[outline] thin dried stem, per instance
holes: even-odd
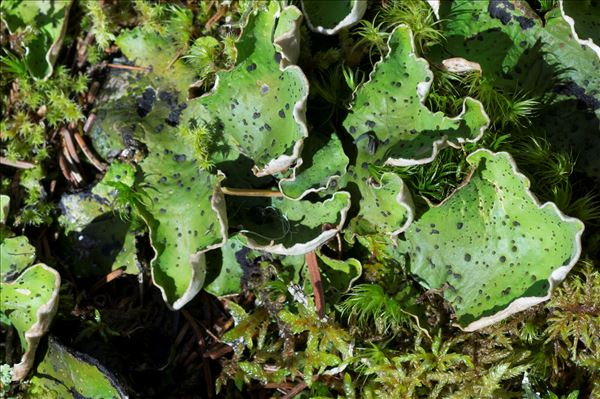
[[[282,192],[273,190],[248,189],[222,187],[221,188],[222,192],[227,195],[233,196],[252,197],[276,197],[280,198],[284,196]]]
[[[150,70],[149,68],[145,67],[134,66],[119,64],[107,64],[107,67],[117,69],[131,70],[145,72],[149,72]]]
[[[0,164],[20,169],[30,169],[35,167],[36,165],[25,161],[21,161],[17,160],[16,161],[10,160],[4,157],[0,157]]]
[[[324,318],[324,293],[320,274],[316,256],[315,252],[311,251],[305,255],[308,267],[309,275],[313,289],[314,296],[316,309],[318,314],[320,318]]]

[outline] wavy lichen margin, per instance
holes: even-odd
[[[50,296],[36,311],[36,321],[24,332],[23,336],[27,346],[21,358],[21,361],[13,366],[13,373],[12,377],[13,381],[19,381],[25,378],[33,366],[35,357],[35,353],[41,339],[48,330],[51,323],[58,308],[59,293],[61,282],[60,274],[52,268],[42,263],[39,263],[30,267],[26,270],[14,281],[7,283],[2,283],[6,289],[10,286],[19,286],[16,291],[22,294],[27,294],[21,290],[30,290],[19,285],[32,273],[36,273],[40,268],[45,273],[54,278],[54,285]],[[2,301],[2,308],[4,309],[9,306],[5,297]],[[4,291],[3,295],[8,295]],[[21,303],[19,306],[24,307]],[[33,294],[29,291],[29,295]]]
[[[311,2],[309,0],[302,0],[301,4],[308,26],[312,31],[327,35],[333,35],[339,32],[341,29],[351,27],[360,21],[364,14],[367,8],[367,0],[350,0],[352,6],[347,15],[336,23],[333,27],[328,28],[315,23],[315,20],[311,21],[310,14],[310,6],[308,12],[306,4]],[[343,2],[337,1],[325,1],[317,0],[320,6],[335,4],[339,5]]]
[[[343,125],[357,142],[367,135],[372,135],[379,144],[369,158],[376,158],[378,162],[393,166],[413,166],[432,162],[441,149],[448,147],[459,148],[466,143],[473,143],[479,141],[490,124],[490,120],[480,101],[469,97],[465,97],[460,115],[449,117],[441,112],[432,112],[424,104],[433,82],[434,77],[427,60],[417,55],[413,33],[407,25],[402,24],[396,27],[391,33],[387,42],[388,53],[374,65],[367,81],[357,87],[353,94],[354,102]],[[412,119],[419,118],[415,123],[419,130],[398,125],[404,120],[395,115],[397,125],[394,127],[386,121],[381,122],[382,114],[381,108],[385,109],[388,116],[393,116],[389,109],[403,110],[407,109],[407,104],[415,108],[413,113],[405,116]],[[452,128],[452,138],[447,133],[438,138],[423,138],[424,143],[432,139],[430,150],[425,154],[425,145],[417,140],[422,132],[437,131]],[[423,153],[411,158],[390,154],[394,145],[406,153],[412,150],[414,154],[418,150]],[[416,82],[416,88],[407,84],[406,79],[410,77],[409,71],[419,76],[413,78]],[[378,85],[379,80],[387,80],[391,87]],[[404,55],[410,60],[411,64],[407,65]],[[370,103],[374,101],[379,101],[376,107]],[[399,100],[403,100],[405,105],[398,105]],[[416,90],[416,100],[414,96],[412,90]],[[406,147],[407,143],[416,148]],[[427,117],[429,122],[422,122]],[[411,89],[410,95],[405,91]],[[399,141],[390,144],[395,139]]]
[[[372,177],[361,183],[360,213],[352,220],[351,225],[354,234],[373,234],[382,233],[391,236],[395,236],[407,230],[414,220],[414,205],[411,194],[405,183],[396,173],[386,171],[377,182]]]
[[[329,225],[328,228],[322,230],[320,234],[308,241],[303,243],[296,243],[288,248],[283,243],[277,243],[273,240],[267,244],[262,244],[253,239],[247,232],[241,230],[241,235],[245,237],[246,241],[244,245],[252,249],[260,250],[280,255],[292,256],[293,255],[302,255],[315,250],[322,245],[334,237],[341,230],[345,223],[347,215],[351,205],[350,194],[344,191],[340,191],[335,193],[332,197],[319,204],[313,204],[324,209],[328,209],[328,204],[339,200],[341,202],[345,201],[345,205],[339,209],[339,215],[335,225]],[[286,201],[290,203],[297,203],[301,206],[302,201],[291,200],[287,199],[282,199],[282,201]]]
[[[256,117],[260,118],[263,108],[258,109],[254,114],[250,113],[248,118],[229,119],[224,129],[231,129],[232,133],[225,133],[236,145],[241,153],[254,161],[253,173],[259,177],[271,175],[287,171],[300,157],[304,141],[308,136],[306,110],[309,88],[309,82],[301,68],[290,63],[298,56],[299,35],[298,20],[301,16],[299,10],[293,6],[281,7],[278,2],[270,2],[265,10],[256,10],[246,16],[238,41],[237,62],[231,69],[217,73],[214,85],[211,90],[189,103],[190,107],[185,112],[187,120],[206,114],[209,121],[222,112],[223,104],[215,105],[219,101],[221,92],[228,89],[226,85],[230,85],[230,91],[240,90],[240,79],[233,81],[230,77],[233,72],[244,76],[262,66],[271,67],[274,58],[278,66],[275,70],[287,75],[293,76],[302,91],[289,106],[298,135],[288,142],[292,153],[269,154],[267,147],[243,150],[238,143],[247,139],[248,130],[242,127],[243,132],[238,131],[246,120],[250,121]],[[265,57],[260,59],[261,63],[249,61],[261,55],[252,47],[253,40],[265,47],[264,42],[257,40],[257,36],[269,37],[273,50]],[[285,120],[288,116],[282,109],[278,112],[277,108],[271,107],[267,111],[271,113],[269,122]],[[270,123],[263,128],[281,134],[289,134],[288,129],[282,129]],[[274,90],[263,82],[260,95],[270,96]],[[257,30],[255,21],[266,25],[260,31],[247,34],[252,27]],[[235,95],[224,103],[231,102],[232,109],[239,105],[238,100]],[[273,145],[279,145],[284,141],[279,137],[273,140]],[[246,40],[250,41],[250,48],[246,48]],[[244,93],[253,93],[256,91],[248,89]],[[251,84],[256,85],[257,81]]]
[[[466,331],[474,331],[491,325],[509,316],[550,299],[553,290],[565,277],[578,260],[581,253],[581,236],[585,227],[579,220],[563,214],[553,202],[541,204],[529,189],[530,181],[517,170],[517,165],[507,152],[494,153],[483,148],[471,154],[467,159],[473,166],[471,173],[462,185],[451,195],[417,220],[405,234],[409,242],[413,272],[422,279],[428,288],[442,288],[443,295],[454,307],[459,321],[456,325]],[[522,256],[519,247],[532,245],[538,246],[545,236],[539,232],[541,226],[537,223],[524,223],[520,218],[532,209],[537,210],[539,216],[552,223],[560,224],[562,229],[565,249],[561,254],[558,248],[553,255],[545,255],[549,247],[532,254],[528,250]],[[522,269],[518,266],[529,260],[528,266],[548,256],[552,259],[550,264],[541,267],[544,276],[538,280],[536,270]],[[500,240],[504,229],[516,232],[511,242],[507,236],[504,244],[494,244],[489,253],[481,249],[489,239]],[[483,235],[468,229],[469,214],[475,214],[484,226],[490,226]],[[519,270],[532,282],[519,287],[499,285],[500,279],[519,279]],[[453,220],[441,219],[438,210],[445,206],[450,208],[452,214],[461,214],[460,218]],[[476,181],[474,177],[480,173],[504,176],[510,172],[509,180],[498,182],[482,175]],[[496,199],[498,195],[513,203],[513,211],[506,211],[504,200],[499,205]],[[555,265],[553,256],[568,256],[560,266]],[[485,191],[494,192],[494,202],[486,201]],[[501,169],[487,171],[486,165],[499,163]],[[480,270],[487,276],[478,280],[472,273]],[[490,275],[488,269],[493,264],[498,265],[492,270],[498,278]],[[509,183],[514,182],[516,191],[511,194]],[[456,253],[448,255],[452,248],[456,248]],[[456,242],[452,237],[460,237],[461,242]],[[485,291],[489,290],[485,298],[486,303],[483,307]],[[474,202],[473,195],[477,197],[478,203]],[[462,192],[469,186],[469,191]],[[517,209],[517,217],[513,212]]]
[[[221,247],[226,243],[228,235],[228,227],[225,198],[220,188],[220,184],[217,184],[214,189],[211,200],[211,208],[217,216],[220,228],[220,234],[222,240],[206,247],[200,251],[194,253],[189,256],[189,261],[191,268],[191,276],[188,286],[183,293],[171,304],[169,297],[163,285],[157,282],[155,274],[157,268],[151,267],[151,275],[153,283],[160,291],[165,304],[172,310],[179,310],[195,297],[199,293],[203,286],[206,274],[206,262],[205,253],[211,250]],[[148,221],[151,244],[154,248],[153,239],[155,235],[155,227],[151,221]],[[156,250],[151,264],[157,261],[159,254]]]
[[[462,330],[470,332],[478,330],[496,323],[514,314],[525,310],[540,303],[544,302],[550,299],[554,288],[564,280],[569,272],[578,261],[582,251],[581,238],[584,231],[584,226],[579,219],[572,217],[563,214],[555,203],[549,202],[542,204],[540,202],[530,190],[525,190],[535,205],[542,209],[549,207],[560,217],[561,221],[572,223],[578,223],[582,226],[574,238],[575,242],[575,251],[569,263],[559,267],[551,273],[548,279],[549,286],[547,295],[543,297],[525,297],[519,298],[514,301],[505,309],[491,316],[487,316],[471,323]],[[505,152],[499,153],[507,157],[511,165],[513,173],[524,182],[525,188],[529,188],[530,182],[526,176],[519,172],[516,163],[510,154]],[[487,149],[480,149],[472,154],[476,154],[480,152],[495,154]]]
[[[592,38],[582,39],[580,37],[576,30],[575,26],[576,22],[573,17],[569,16],[565,10],[565,0],[559,0],[558,3],[560,8],[561,14],[563,18],[571,28],[571,33],[574,39],[581,45],[589,47],[598,57],[600,60],[600,45],[594,42]],[[580,3],[584,3],[583,1]]]

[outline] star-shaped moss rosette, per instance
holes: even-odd
[[[600,59],[600,4],[595,0],[558,0],[562,16],[571,28],[573,37],[581,44],[587,46],[593,50]]]
[[[18,29],[33,30],[37,32],[27,46],[24,61],[31,74],[36,78],[43,79],[47,78],[53,73],[53,66],[58,56],[64,35],[67,27],[66,23],[73,0],[47,0],[33,1],[5,0],[2,5],[2,20],[6,22],[9,31],[13,35]]]
[[[305,108],[308,92],[308,81],[299,66],[288,65],[296,56],[288,54],[288,50],[297,51],[291,32],[297,32],[296,22],[301,16],[296,8],[291,6],[281,9],[277,1],[266,4],[266,10],[257,10],[248,16],[237,45],[237,63],[231,70],[219,72],[213,89],[199,98],[192,100],[182,119],[182,123],[191,127],[198,123],[215,126],[219,137],[231,151],[225,156],[229,160],[236,159],[240,153],[254,161],[254,171],[258,177],[286,171],[299,158],[303,142],[307,134]],[[280,20],[284,29],[277,29]]]
[[[313,31],[328,35],[332,35],[338,33],[341,29],[351,27],[360,21],[364,14],[367,8],[367,0],[348,0],[332,1],[310,0],[302,0],[302,7],[308,26]]]
[[[405,233],[409,248],[411,272],[417,276],[426,288],[442,290],[444,298],[452,304],[458,324],[467,331],[473,331],[492,324],[513,314],[549,299],[553,288],[562,280],[577,261],[581,251],[581,235],[585,226],[579,220],[563,215],[553,203],[540,204],[528,189],[530,181],[516,170],[516,166],[509,154],[478,150],[466,159],[474,169],[464,184],[442,203],[429,209],[414,222]]]
[[[60,273],[44,264],[39,263],[28,268],[18,276],[15,280],[7,282],[0,282],[0,296],[1,310],[18,332],[23,353],[20,362],[13,367],[13,380],[18,381],[24,379],[33,365],[36,350],[40,340],[47,331],[57,310],[59,291],[61,282]]]
[[[412,33],[406,25],[400,25],[392,32],[388,41],[389,53],[376,63],[368,81],[356,90],[351,110],[343,125],[356,141],[371,141],[368,148],[369,162],[378,165],[385,165],[405,166],[428,163],[434,159],[439,150],[447,146],[459,147],[462,143],[478,141],[489,124],[489,119],[480,102],[468,97],[464,100],[462,113],[455,117],[448,117],[440,112],[432,112],[423,103],[433,82],[433,75],[426,60],[416,56]]]
[[[60,344],[53,337],[49,337],[44,353],[27,386],[27,392],[30,397],[59,398],[102,398],[125,399],[129,397],[126,392],[111,373],[94,359],[86,355],[72,351]]]
[[[106,100],[96,109],[97,121],[91,132],[91,136],[100,153],[107,157],[125,149],[121,154],[141,158],[137,160],[143,178],[139,183],[146,195],[145,205],[138,210],[149,229],[151,242],[156,255],[151,262],[153,281],[161,291],[166,303],[177,310],[194,297],[202,287],[205,271],[204,251],[221,246],[226,239],[227,226],[223,199],[219,186],[221,177],[200,168],[193,146],[179,136],[176,128],[182,112],[186,107],[187,88],[196,80],[194,72],[180,60],[174,61],[176,51],[167,40],[156,34],[147,34],[138,29],[121,33],[116,42],[124,55],[138,66],[147,70],[142,72],[121,72],[121,84],[115,84],[116,91],[104,93]]]

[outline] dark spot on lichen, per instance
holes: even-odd
[[[507,0],[490,0],[488,7],[488,11],[491,17],[498,19],[505,25],[509,23],[512,18],[512,13],[509,11],[513,11],[515,8],[513,4]]]
[[[523,16],[516,16],[515,18],[519,23],[522,30],[526,30],[533,27],[535,24],[533,20],[534,19],[527,18]]]
[[[137,112],[140,117],[144,117],[150,113],[156,100],[156,93],[152,87],[147,87],[137,101]]]
[[[253,64],[248,65],[246,69],[247,69],[248,72],[251,72],[257,69],[255,68],[257,67],[255,63],[251,63]]]

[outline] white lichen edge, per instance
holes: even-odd
[[[414,210],[414,205],[411,194],[406,185],[403,179],[400,178],[401,184],[400,190],[396,196],[396,202],[400,205],[404,207],[407,212],[407,219],[403,225],[398,229],[388,233],[388,235],[392,236],[396,236],[404,231],[411,225],[414,220],[415,211]],[[370,182],[370,186],[376,190],[382,189],[383,185]],[[384,179],[386,175],[390,175],[395,177],[399,177],[394,173],[390,172],[386,172],[381,176],[380,180]]]
[[[39,263],[26,269],[16,280],[8,284],[15,284],[28,272],[37,267],[41,267],[55,276],[55,281],[52,294],[48,302],[39,307],[36,313],[36,322],[25,332],[24,336],[28,346],[27,350],[23,353],[20,363],[14,365],[13,370],[12,381],[19,381],[24,379],[29,372],[33,365],[36,351],[39,342],[48,330],[51,323],[58,308],[58,301],[61,282],[60,274],[52,268],[42,263]]]
[[[280,192],[282,193],[285,198],[293,200],[301,200],[306,196],[311,193],[316,193],[327,190],[331,187],[331,183],[334,181],[339,182],[342,176],[340,175],[334,175],[330,176],[325,184],[318,187],[313,187],[306,190],[296,197],[288,195],[285,190],[281,184],[284,182],[294,182],[296,178],[296,171],[303,163],[302,159],[299,159],[296,165],[294,166],[291,177],[281,179],[278,184]],[[344,172],[348,171],[346,167]]]
[[[342,195],[346,197],[347,205],[340,210],[340,216],[339,221],[335,227],[324,231],[319,235],[313,239],[305,243],[299,243],[287,248],[282,244],[277,244],[273,241],[266,245],[260,244],[247,235],[248,231],[239,231],[246,239],[245,246],[252,249],[264,251],[279,255],[291,256],[296,255],[302,255],[315,250],[323,244],[333,238],[341,229],[345,223],[348,211],[351,205],[350,194],[344,191],[340,191],[335,193],[332,197],[323,202],[324,207],[327,203],[335,200],[335,197]]]
[[[279,190],[285,198],[293,200],[301,200],[306,196],[311,193],[316,193],[328,190],[331,186],[331,184],[334,180],[339,186],[339,183],[342,178],[342,176],[346,174],[348,169],[348,164],[344,169],[342,175],[333,175],[328,178],[326,183],[317,187],[313,187],[309,188],[296,197],[288,195],[281,183],[293,183],[296,179],[297,175],[297,171],[303,163],[303,159],[299,158],[294,166],[290,177],[280,179],[278,184]]]
[[[67,22],[69,17],[70,9],[73,3],[73,0],[62,0],[69,3],[65,7],[65,12],[63,20],[63,24],[60,32],[56,39],[52,44],[45,56],[45,60],[49,68],[48,72],[46,74],[41,80],[46,80],[53,74],[54,68],[54,63],[59,55],[63,40],[66,32],[67,26]],[[24,58],[26,58],[30,51],[29,46],[25,46],[25,51]],[[2,17],[2,22],[6,25],[9,32],[11,35],[15,32],[11,32],[5,19]],[[33,76],[36,81],[40,78]],[[29,26],[26,28],[31,29],[31,27]]]
[[[301,78],[306,93],[294,104],[293,111],[293,115],[302,132],[302,138],[295,142],[291,155],[284,154],[272,159],[269,163],[262,167],[254,166],[252,170],[257,177],[261,177],[284,172],[288,170],[300,157],[303,146],[304,139],[308,137],[308,132],[306,116],[306,105],[309,93],[309,82],[301,68],[296,65],[286,65],[299,55],[300,32],[299,29],[301,20],[299,18],[291,29],[274,38],[273,44],[276,48],[281,50],[282,60],[279,67],[282,72],[291,71]],[[281,13],[281,7],[273,17],[278,18]],[[218,83],[218,76],[213,90],[216,90]],[[285,9],[292,7],[298,9],[293,6],[289,6]],[[299,54],[293,54],[296,50]]]
[[[477,104],[481,108],[482,114],[487,118],[487,123],[481,127],[478,135],[471,139],[467,139],[460,137],[455,139],[456,142],[448,140],[448,136],[442,136],[440,139],[433,141],[432,153],[429,157],[417,159],[397,158],[389,158],[385,161],[385,165],[396,166],[409,166],[425,164],[432,162],[440,151],[446,147],[461,148],[461,145],[467,143],[473,143],[478,141],[482,138],[485,131],[489,127],[490,121],[489,117],[485,111],[482,104],[477,100],[467,96],[463,101],[461,113],[453,118],[445,117],[449,119],[449,120],[456,121],[460,120],[466,112],[466,107],[467,101],[471,101]]]
[[[566,14],[564,7],[564,0],[559,0],[559,5],[562,17],[567,23],[570,26],[572,35],[579,44],[584,45],[590,48],[598,57],[600,60],[600,47],[597,43],[596,45],[591,38],[584,40],[580,39],[575,29],[575,22],[573,18]]]
[[[156,282],[154,275],[155,268],[151,266],[151,275],[153,284],[160,290],[163,300],[168,307],[172,310],[179,310],[195,297],[199,293],[203,286],[206,274],[206,265],[205,254],[207,251],[221,247],[226,243],[228,227],[227,221],[226,208],[224,196],[220,188],[220,182],[215,187],[211,203],[211,208],[217,215],[219,222],[222,241],[206,247],[206,248],[189,256],[189,260],[192,270],[192,274],[188,286],[182,295],[174,301],[171,306],[166,292],[163,287]],[[153,265],[159,255],[155,251],[155,255],[149,264]],[[224,175],[219,172],[219,180],[223,179]],[[152,245],[152,234],[150,234],[151,247]]]
[[[432,155],[426,158],[417,159],[395,158],[388,158],[383,164],[393,166],[411,166],[425,164],[432,162],[440,151],[446,147],[461,148],[461,144],[477,142],[482,138],[485,131],[489,126],[490,120],[481,102],[471,97],[465,97],[460,114],[453,118],[444,116],[450,120],[460,120],[466,111],[466,103],[468,99],[479,105],[483,115],[487,118],[487,123],[481,127],[478,135],[472,139],[456,138],[457,143],[448,140],[448,136],[444,136],[433,142]],[[400,24],[390,34],[387,43],[387,54],[375,63],[367,81],[358,86],[353,93],[353,100],[355,100],[357,91],[367,84],[371,82],[379,64],[386,62],[389,58],[391,53],[390,40],[398,29],[407,29],[409,33],[410,37],[411,50],[409,56],[414,57],[416,61],[423,64],[426,68],[427,72],[425,80],[417,84],[417,94],[422,105],[423,104],[432,85],[434,76],[429,67],[428,61],[422,57],[418,57],[415,51],[414,36],[412,31],[406,24]]]
[[[292,29],[284,32],[278,36],[275,36],[273,41],[275,46],[280,49],[282,57],[280,64],[282,68],[286,66],[296,64],[300,54],[300,41],[301,37],[300,32],[300,28],[302,21],[303,14],[296,6],[286,6],[283,11],[296,12],[298,16],[294,21]]]
[[[440,4],[440,0],[426,0],[427,4],[428,3],[437,19],[439,20],[440,19],[439,14]]]
[[[564,215],[553,202],[547,202],[542,205],[529,189],[530,185],[529,179],[524,175],[518,171],[516,163],[510,154],[506,152],[501,152],[495,153],[486,149],[480,149],[470,154],[468,158],[480,152],[484,152],[496,156],[504,156],[509,162],[515,176],[523,181],[525,190],[535,205],[541,209],[548,207],[552,208],[563,222],[572,223],[578,222],[581,227],[575,237],[575,251],[568,265],[562,265],[555,269],[548,278],[549,286],[547,295],[540,297],[523,297],[516,299],[512,302],[504,309],[490,316],[485,316],[471,323],[465,327],[455,324],[458,327],[467,332],[472,332],[487,327],[500,321],[514,314],[522,311],[550,299],[552,292],[557,285],[564,280],[567,274],[578,261],[582,250],[581,239],[584,229],[584,224],[578,219]],[[445,202],[470,181],[473,174],[478,167],[474,167],[470,174],[460,186],[447,198],[436,206],[442,205]]]
[[[302,1],[302,10],[306,18],[307,25],[312,31],[327,35],[333,35],[337,33],[341,29],[350,27],[354,25],[360,21],[364,14],[367,8],[367,0],[353,0],[353,6],[351,12],[334,27],[332,28],[325,28],[321,26],[315,26],[311,23],[309,15],[306,12],[304,8],[304,1]]]

